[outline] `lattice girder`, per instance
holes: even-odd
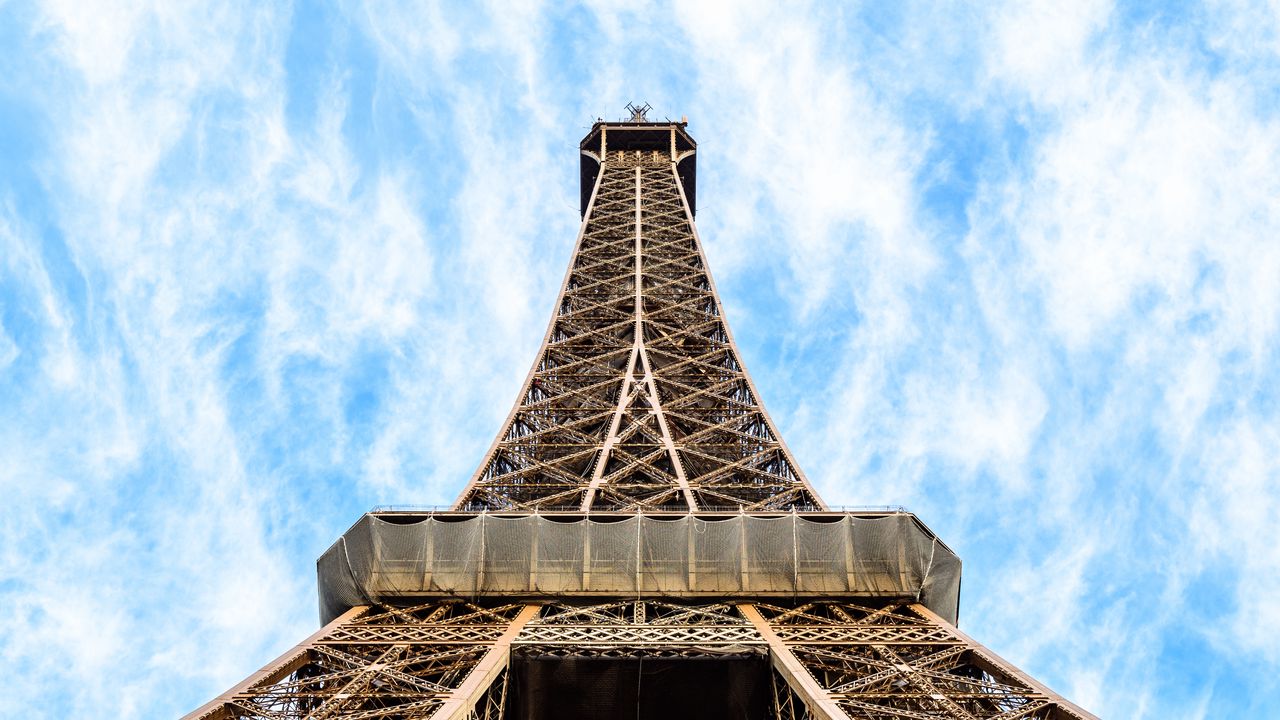
[[[187,717],[205,719],[254,718],[263,720],[341,718],[345,720],[398,720],[429,717],[454,702],[465,681],[494,651],[494,646],[523,615],[533,615],[527,604],[508,604],[490,608],[456,599],[404,608],[389,606],[356,608],[228,694]],[[483,717],[501,717],[480,705]]]
[[[191,718],[359,719],[376,720],[415,717],[499,719],[502,715],[510,657],[691,658],[724,655],[768,655],[777,671],[773,696],[777,718],[956,718],[987,720],[1016,718],[1079,719],[1092,717],[1026,678],[918,604],[869,605],[826,600],[788,605],[769,604],[688,603],[675,600],[632,599],[597,602],[552,601],[540,605],[508,604],[494,607],[454,600],[403,608],[386,606],[351,613],[293,654],[282,658],[257,681],[235,691]],[[478,681],[486,661],[489,675],[482,686]],[[466,683],[478,686],[463,694]]]
[[[1080,719],[1093,717],[1018,672],[918,604],[891,604],[877,608],[837,601],[823,601],[788,607],[759,603],[754,606],[784,647],[841,713],[853,718],[960,718],[964,720],[1024,718]]]
[[[689,509],[741,506],[751,510],[821,507],[756,397],[728,332],[671,156],[625,153],[605,158],[544,346],[505,427],[458,503],[466,509],[552,509],[577,501],[580,510]]]

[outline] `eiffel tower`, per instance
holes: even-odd
[[[451,511],[377,511],[366,514],[317,561],[323,629],[186,718],[194,719],[463,719],[688,718],[1043,719],[1094,718],[956,629],[961,562],[917,517],[900,509],[852,512],[831,509],[815,494],[766,412],[733,341],[695,228],[696,146],[684,122],[649,122],[646,107],[630,106],[630,120],[595,123],[580,145],[582,226],[541,350],[500,433]]]

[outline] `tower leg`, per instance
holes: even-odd
[[[921,604],[892,602],[881,606],[864,606],[845,601],[823,600],[782,607],[759,603],[738,605],[742,613],[768,642],[775,669],[815,718],[864,717],[868,718],[945,717],[960,720],[1098,720],[1092,715],[1035,681]]]
[[[1056,694],[1050,689],[949,623],[924,605],[918,603],[910,605],[910,609],[922,617],[946,628],[949,632],[962,641],[970,648],[975,664],[981,665],[985,671],[993,675],[1009,677],[1023,684],[1046,697],[1052,698],[1057,710],[1061,716],[1078,720],[1098,720],[1095,716]]]
[[[468,675],[465,682],[452,693],[445,703],[432,717],[437,720],[466,720],[471,717],[476,707],[484,698],[493,683],[509,666],[511,644],[527,622],[537,615],[541,606],[537,604],[529,604],[524,606],[502,635],[489,648],[485,654]]]
[[[520,602],[488,608],[464,600],[450,599],[411,607],[365,606],[354,608],[230,691],[187,716],[183,720],[228,720],[235,718],[290,720],[357,717],[363,720],[402,720],[407,717],[496,720],[501,713],[510,645],[525,623],[538,613],[539,605]]]
[[[771,660],[775,669],[786,682],[792,691],[802,700],[808,711],[807,716],[819,720],[842,720],[848,717],[831,698],[826,691],[805,668],[799,660],[779,637],[753,604],[739,604],[738,608],[740,613],[753,624],[756,629],[769,645]]]
[[[361,616],[369,610],[369,606],[355,606],[285,653],[280,656],[249,677],[220,696],[184,716],[181,720],[219,720],[236,716],[228,711],[228,705],[236,697],[256,686],[273,685],[307,664],[309,655],[316,641],[327,636],[339,627]]]

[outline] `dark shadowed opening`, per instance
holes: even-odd
[[[772,717],[771,671],[766,657],[759,655],[739,655],[681,658],[616,658],[610,657],[534,655],[513,657],[505,716],[514,720],[624,720],[761,720]]]

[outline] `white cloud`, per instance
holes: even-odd
[[[1055,524],[1073,522],[1101,496],[1113,499],[1099,523],[1099,553],[1081,568],[1095,587],[1126,567],[1155,578],[1163,610],[1144,620],[1136,609],[1120,615],[1139,625],[1125,631],[1159,644],[1162,632],[1176,633],[1190,624],[1188,582],[1220,562],[1242,570],[1235,592],[1240,606],[1228,609],[1230,634],[1220,642],[1275,663],[1274,654],[1250,639],[1280,627],[1267,599],[1266,577],[1274,575],[1275,558],[1243,539],[1277,503],[1276,471],[1257,453],[1259,424],[1274,422],[1273,411],[1258,409],[1245,399],[1270,377],[1276,339],[1280,256],[1272,239],[1280,229],[1280,174],[1260,158],[1275,154],[1280,126],[1259,113],[1255,90],[1236,67],[1213,73],[1195,67],[1182,47],[1162,44],[1154,33],[1137,43],[1096,7],[1055,24],[1019,17],[995,30],[1002,38],[990,60],[993,93],[1026,105],[1020,112],[1037,119],[1024,167],[989,183],[969,211],[973,227],[965,253],[978,272],[985,323],[1034,360],[1056,421],[1081,423],[1069,432],[1052,426],[1041,440],[1052,461],[1064,461],[1049,478],[1057,512],[1047,516]],[[1124,714],[1162,713],[1150,690],[1127,700],[1110,688],[1093,691],[1100,707],[1124,708]],[[1134,643],[1104,651],[1116,674],[1156,682],[1127,656]],[[1054,544],[1053,558],[1073,557],[1072,532]],[[1174,537],[1170,546],[1158,546],[1142,528],[1155,526]],[[1037,574],[1055,588],[1039,600],[1057,598],[1056,573],[1047,568]],[[1035,624],[1052,623],[1053,610],[1035,611]],[[1148,663],[1162,662],[1155,647],[1139,654]],[[1163,555],[1159,571],[1148,565],[1154,552]]]
[[[52,714],[170,715],[238,678],[314,625],[309,583],[316,549],[371,502],[447,502],[474,469],[534,355],[576,226],[574,131],[629,99],[651,100],[660,114],[690,114],[700,145],[699,225],[748,362],[792,444],[830,502],[908,503],[966,556],[965,622],[978,636],[1103,715],[1137,717],[1204,711],[1214,680],[1186,677],[1159,649],[1203,613],[1191,589],[1214,567],[1227,567],[1224,606],[1202,666],[1248,656],[1252,681],[1273,672],[1278,556],[1262,545],[1279,504],[1272,404],[1279,313],[1277,126],[1266,79],[1277,52],[1274,9],[1221,3],[1196,12],[1210,62],[1192,52],[1194,27],[1125,20],[1127,9],[1100,2],[947,9],[903,6],[902,15],[823,4],[780,10],[766,4],[501,8],[367,3],[325,17],[337,27],[320,68],[315,118],[286,115],[300,79],[285,74],[290,19],[270,8],[46,5],[32,36],[49,41],[35,104],[49,128],[36,164],[55,237],[16,199],[0,212],[4,317],[0,332],[0,378],[23,377],[0,433],[0,484],[19,509],[0,525],[6,608],[0,617],[5,666],[26,669],[18,688],[0,696],[0,714],[43,705]],[[962,221],[936,211],[936,192],[954,192]],[[1191,701],[1167,700],[1162,676],[1187,686]],[[66,667],[85,680],[67,695]],[[373,409],[351,418],[353,394]]]
[[[156,176],[175,152],[189,149],[183,133],[205,129],[193,120],[207,93],[236,88],[233,75],[262,69],[235,51],[267,50],[239,30],[265,18],[175,13],[168,6],[100,16],[91,8],[52,5],[44,27],[66,51],[66,75],[51,79],[48,110],[67,122],[50,128],[47,180],[60,190],[55,206],[71,262],[53,270],[41,259],[51,241],[30,227],[6,232],[9,262],[19,264],[20,291],[44,311],[35,319],[44,346],[30,349],[48,370],[43,382],[19,390],[25,422],[2,435],[11,474],[3,482],[23,513],[21,522],[5,526],[5,547],[24,549],[4,556],[9,615],[3,624],[6,666],[27,668],[36,681],[6,694],[4,708],[44,706],[51,715],[101,712],[129,717],[181,699],[157,694],[178,666],[225,676],[243,671],[243,655],[274,646],[304,629],[305,608],[285,608],[280,601],[307,583],[286,575],[280,549],[272,546],[266,520],[278,505],[246,474],[218,374],[225,341],[210,345],[209,303],[235,285],[235,270],[245,268],[244,256],[217,234],[256,188],[169,190]],[[148,668],[150,655],[170,652],[184,646],[184,663]],[[65,674],[81,678],[74,693],[55,680]]]
[[[1280,652],[1271,640],[1280,628],[1280,606],[1273,600],[1280,591],[1280,549],[1270,540],[1275,534],[1276,517],[1280,517],[1280,462],[1275,451],[1280,435],[1273,422],[1245,416],[1211,434],[1200,467],[1204,482],[1195,488],[1188,525],[1197,539],[1192,548],[1202,554],[1205,562],[1227,569],[1227,576],[1236,578],[1235,588],[1221,588],[1230,599],[1225,601],[1234,608],[1224,626],[1210,627],[1207,632],[1224,652],[1243,652],[1260,658],[1270,665],[1280,664]]]
[[[0,324],[0,371],[4,370],[16,360],[21,353],[21,349],[16,344],[10,336],[4,332],[3,324]],[[3,306],[0,306],[0,313],[3,313]]]
[[[1107,0],[1090,0],[1073,3],[1055,3],[1047,0],[1023,3],[1010,3],[994,9],[988,16],[993,26],[987,31],[994,43],[986,68],[993,78],[1010,82],[1037,103],[1051,103],[1089,90],[1087,79],[1079,72],[1083,64],[1095,59],[1097,33],[1106,26],[1112,12],[1112,3]]]
[[[65,1],[56,1],[44,4],[46,27],[57,34],[59,49],[70,67],[91,84],[100,84],[116,80],[125,72],[129,53],[138,34],[138,26],[151,8],[136,4],[125,6],[97,6]]]
[[[910,184],[919,159],[910,130],[902,128],[844,53],[846,49],[821,34],[829,9],[806,12],[759,3],[733,7],[701,4],[682,7],[677,16],[690,39],[701,81],[697,109],[706,125],[723,129],[724,136],[703,139],[703,155],[713,178],[729,176],[735,181],[702,194],[700,221],[717,250],[728,245],[728,264],[716,267],[723,274],[762,254],[784,257],[790,274],[783,295],[807,321],[833,295],[853,293],[859,308],[887,332],[894,327],[903,293],[934,266],[933,252],[913,218],[916,195]]]

